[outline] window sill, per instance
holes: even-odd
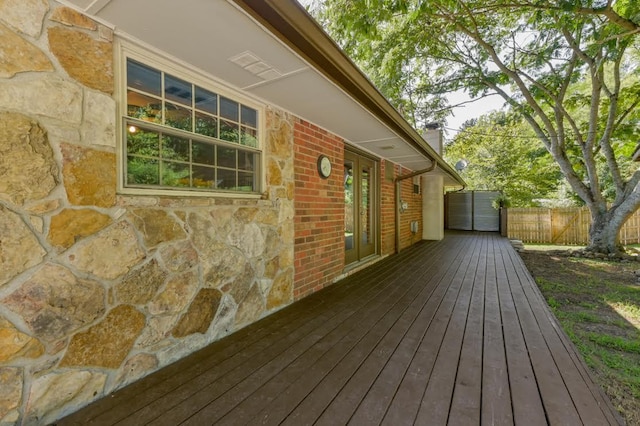
[[[210,198],[233,199],[260,199],[264,198],[263,194],[258,193],[222,192],[224,191],[216,192],[177,190],[168,190],[140,188],[120,188],[117,192],[118,195],[135,196],[148,196],[172,198],[176,197],[185,198]]]

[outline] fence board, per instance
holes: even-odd
[[[588,207],[575,207],[573,208],[508,208],[508,238],[520,240],[526,243],[552,244],[563,245],[588,245],[588,236],[591,219]],[[620,241],[623,245],[640,243],[640,211],[636,211],[622,227],[619,235]]]

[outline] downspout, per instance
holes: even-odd
[[[399,176],[394,179],[395,185],[395,249],[395,253],[399,253],[400,241],[400,205],[401,181],[420,175],[433,171],[437,166],[437,162],[435,159],[431,159],[431,164],[428,168],[410,173],[408,174]]]

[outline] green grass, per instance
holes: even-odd
[[[640,354],[640,340],[637,339],[633,340],[606,334],[592,333],[587,333],[586,336],[589,340],[602,347],[611,349],[623,352]]]
[[[567,334],[582,355],[586,363],[595,373],[594,377],[608,394],[614,404],[625,418],[628,424],[640,425],[640,286],[635,283],[630,271],[639,266],[629,266],[629,271],[621,271],[604,262],[580,259],[565,259],[537,268],[536,281],[546,300]]]

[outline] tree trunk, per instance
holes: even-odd
[[[608,254],[613,253],[619,253],[623,251],[623,248],[619,241],[619,233],[622,226],[626,220],[621,214],[616,215],[615,210],[602,212],[592,212],[592,223],[589,232],[589,243],[587,250],[595,252]]]

